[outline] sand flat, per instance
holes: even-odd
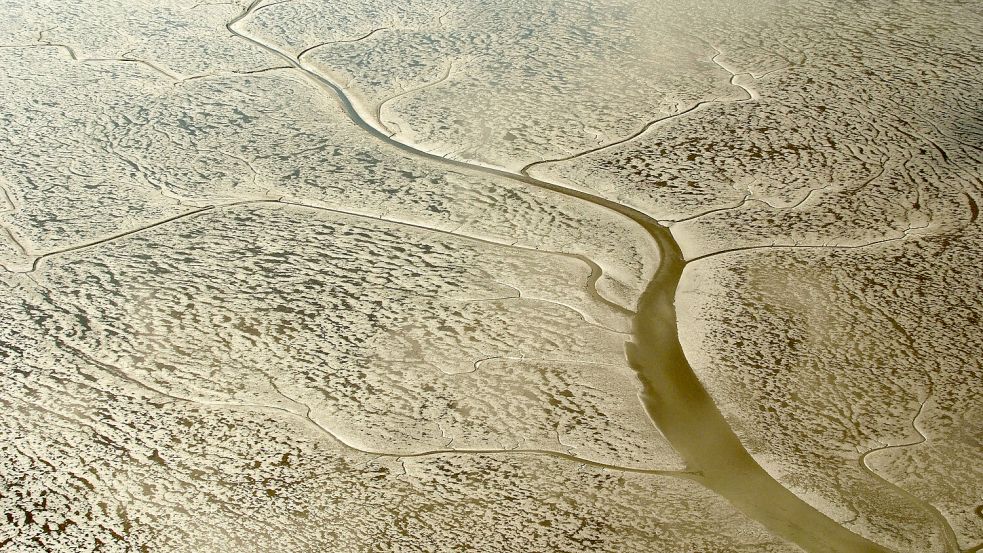
[[[978,109],[981,13],[965,4],[718,3],[679,2],[318,2],[307,0],[120,2],[0,2],[0,84],[7,107],[0,133],[0,356],[1,551],[636,551],[973,551],[983,542],[979,500],[980,375],[979,204],[983,200]]]

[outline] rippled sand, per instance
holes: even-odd
[[[0,551],[811,551],[970,552],[983,546],[980,382],[983,375],[983,246],[982,11],[972,3],[912,2],[616,2],[240,0],[232,1],[0,0],[0,268]]]

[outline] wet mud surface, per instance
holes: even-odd
[[[0,380],[0,551],[43,551],[976,551],[983,541],[980,507],[981,245],[978,216],[983,194],[979,63],[983,16],[972,4],[808,2],[794,9],[779,4],[422,2],[275,0],[226,2],[0,2],[0,80],[7,106],[0,135]]]

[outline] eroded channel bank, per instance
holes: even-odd
[[[235,29],[236,24],[251,15],[265,0],[254,0],[245,10],[225,25],[231,33],[284,60],[318,86],[333,94],[350,120],[376,139],[417,157],[457,169],[508,179],[578,199],[610,210],[630,219],[644,229],[659,245],[659,266],[640,298],[637,311],[632,320],[632,341],[625,344],[628,361],[638,374],[643,386],[640,396],[647,414],[686,462],[694,480],[726,499],[738,509],[776,534],[808,551],[818,553],[886,552],[890,550],[852,532],[821,513],[778,483],[749,454],[722,415],[692,369],[679,342],[674,302],[677,286],[686,263],[680,249],[668,229],[646,214],[629,206],[579,190],[531,177],[526,171],[515,173],[502,169],[445,158],[392,138],[381,126],[362,113],[345,90],[327,77],[305,67],[294,57],[276,47]]]

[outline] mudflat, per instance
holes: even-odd
[[[969,2],[658,2],[595,0],[585,2],[306,0],[117,2],[0,1],[0,86],[4,100],[0,147],[0,551],[524,551],[973,552],[983,547],[983,401],[983,266],[979,206],[983,199],[983,11]]]

